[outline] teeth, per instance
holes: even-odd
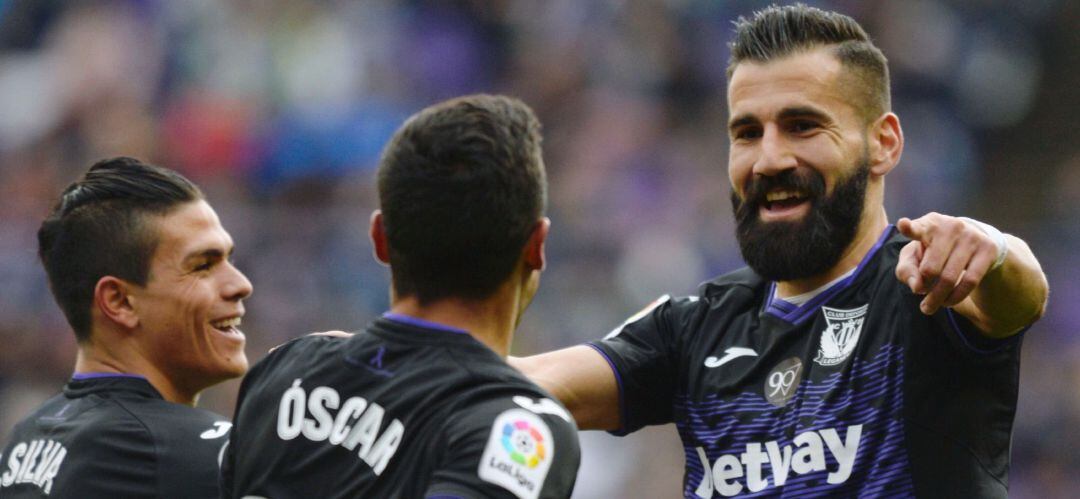
[[[232,327],[236,327],[240,325],[242,321],[241,317],[232,317],[234,318],[225,319],[217,321],[211,322],[212,326],[219,329],[227,329]]]
[[[767,202],[776,202],[785,200],[793,198],[801,198],[805,196],[802,193],[797,191],[780,190],[767,193],[766,198]]]

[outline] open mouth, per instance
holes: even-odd
[[[781,216],[794,213],[801,206],[808,203],[811,199],[809,193],[798,189],[777,189],[767,193],[764,201],[760,204],[764,212],[771,215]]]
[[[243,334],[239,328],[243,319],[239,316],[233,317],[209,322],[213,328],[225,334],[242,336]]]

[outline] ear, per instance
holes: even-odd
[[[541,220],[537,221],[533,228],[532,232],[523,250],[526,269],[530,271],[536,270],[543,271],[546,265],[546,260],[544,247],[551,223],[549,218],[543,217]]]
[[[869,148],[871,172],[878,176],[884,176],[899,163],[903,151],[904,141],[903,134],[899,119],[894,113],[888,112],[883,115],[871,125],[869,132]]]
[[[390,264],[389,250],[381,210],[376,210],[371,213],[369,234],[373,245],[373,251],[375,256],[378,261],[386,265]]]
[[[134,308],[133,299],[130,293],[130,284],[113,276],[105,276],[100,278],[95,287],[93,299],[93,304],[105,318],[127,329],[133,329],[139,325],[139,318]]]

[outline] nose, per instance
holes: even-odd
[[[231,263],[227,263],[229,271],[229,275],[223,288],[223,294],[224,298],[230,301],[240,300],[246,298],[252,294],[253,290],[253,286],[246,276],[237,268]]]
[[[755,175],[768,176],[774,176],[786,170],[797,168],[798,163],[789,141],[775,123],[766,123],[759,144],[759,155],[753,166],[752,171]]]

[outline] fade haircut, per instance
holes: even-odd
[[[828,12],[801,4],[780,7],[772,6],[754,13],[751,19],[740,17],[735,23],[735,35],[730,45],[731,53],[727,70],[729,81],[737,65],[746,61],[763,63],[826,46],[848,72],[842,83],[847,94],[853,96],[853,105],[867,124],[891,109],[889,74],[886,58],[858,23],[848,16],[834,12]]]
[[[546,200],[546,177],[540,149],[540,123],[530,108],[519,100],[503,96],[471,95],[436,104],[413,115],[397,130],[384,151],[378,170],[378,193],[388,245],[393,284],[398,296],[414,296],[423,304],[450,297],[474,300],[489,297],[510,276],[536,223],[543,216]]]
[[[38,231],[39,256],[45,269],[52,293],[74,331],[78,342],[87,342],[91,332],[91,308],[97,283],[103,276],[113,276],[141,286],[148,282],[150,261],[159,241],[157,229],[148,219],[151,215],[164,216],[182,204],[203,199],[203,194],[194,184],[176,172],[126,157],[118,157],[100,161],[91,166],[84,176],[67,187]]]

